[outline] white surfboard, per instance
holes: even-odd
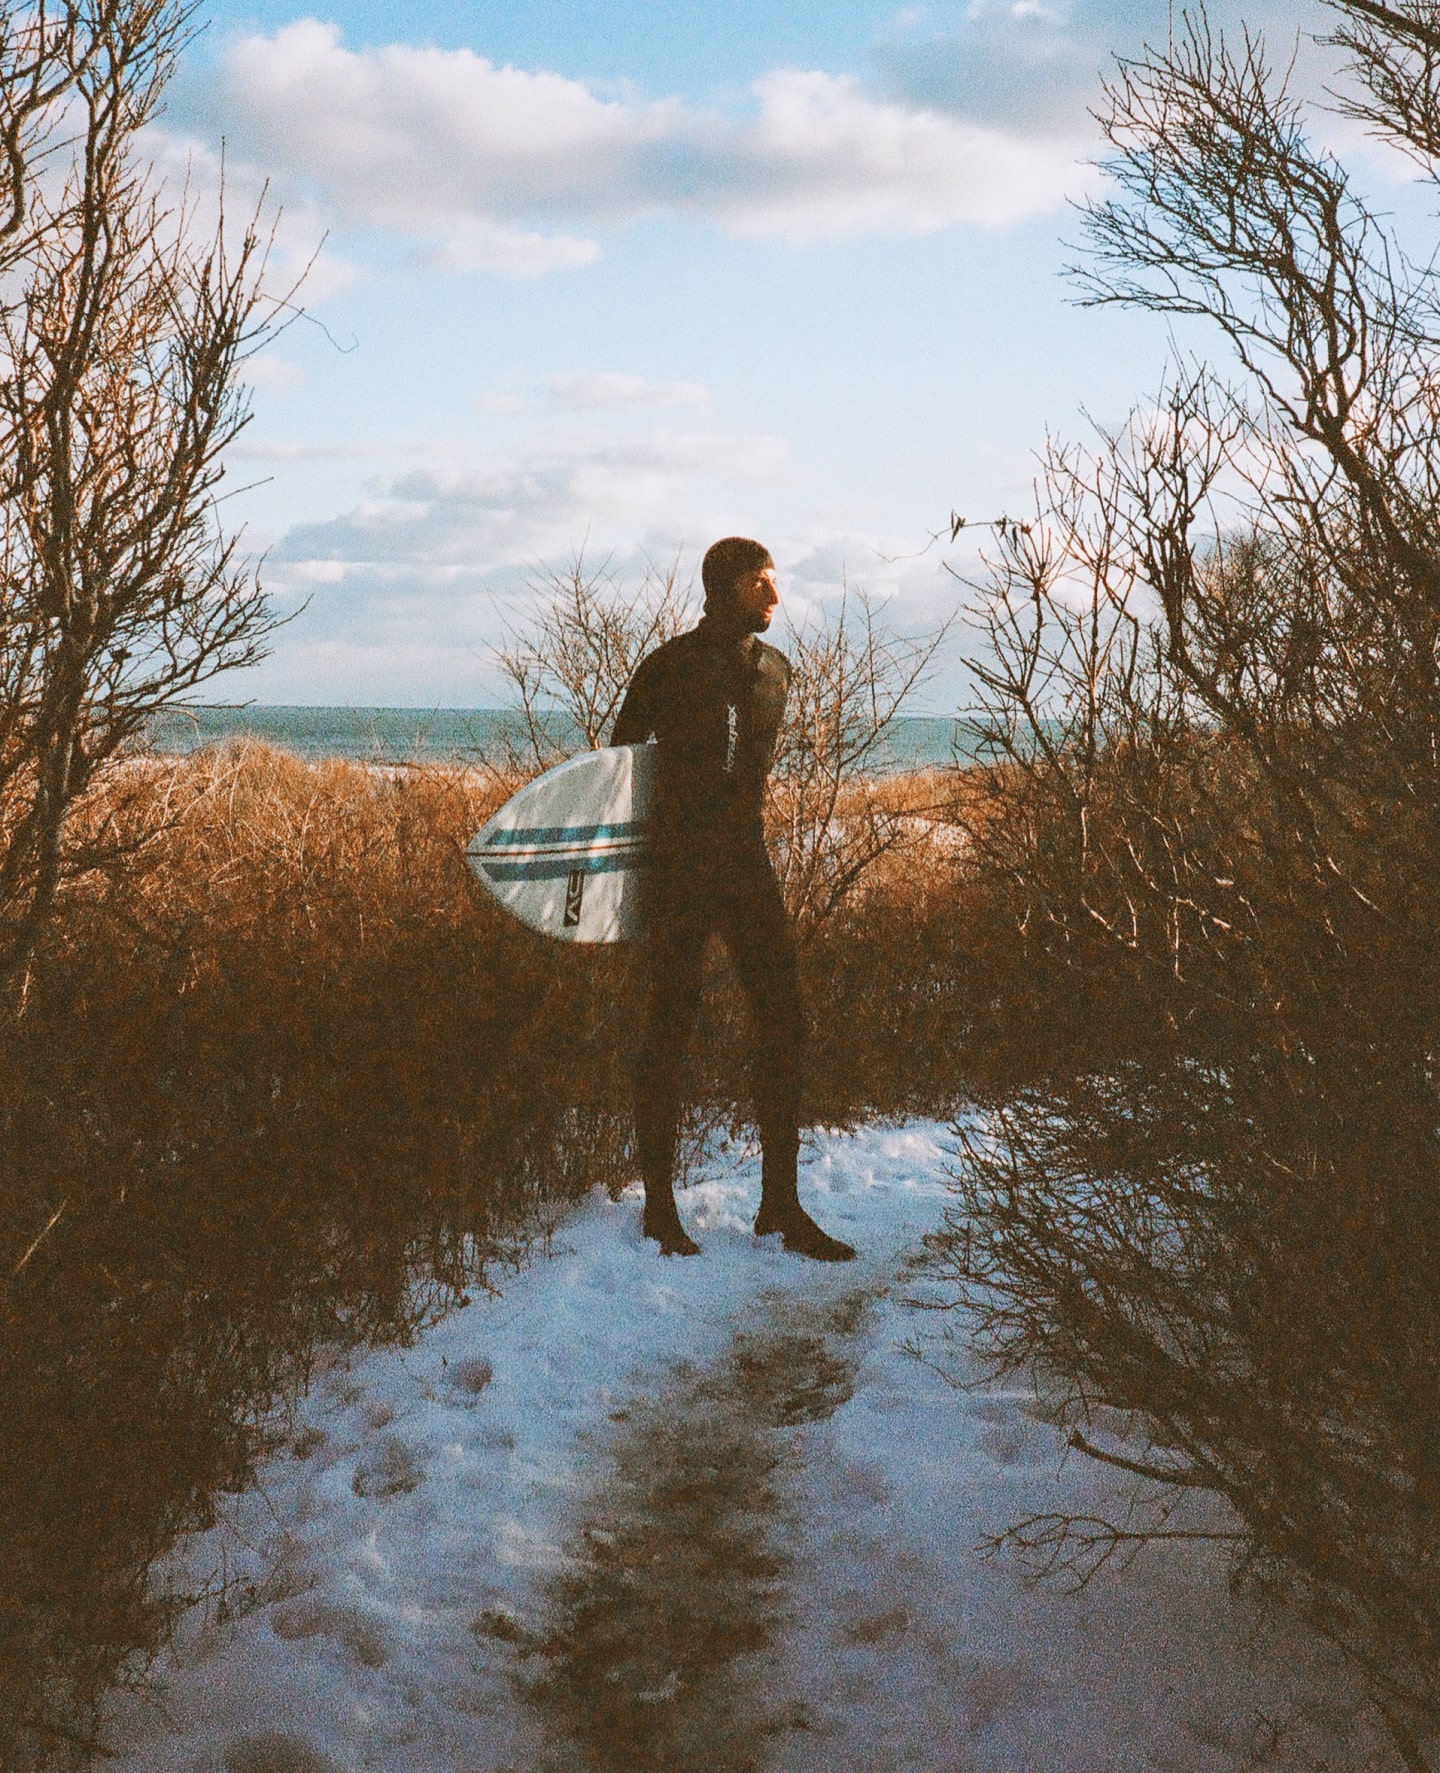
[[[614,747],[581,753],[530,782],[499,809],[467,846],[467,859],[473,872],[500,904],[528,926],[557,939],[585,943],[615,942],[639,935],[643,918],[643,874],[647,857],[646,829],[653,798],[656,750],[655,745]]]

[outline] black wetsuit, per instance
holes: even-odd
[[[681,1068],[697,1008],[706,940],[715,932],[725,941],[754,1018],[753,1088],[763,1147],[766,1195],[794,1198],[802,1028],[793,937],[763,834],[763,799],[791,678],[788,661],[774,648],[707,615],[696,629],[667,643],[641,661],[611,735],[615,745],[659,741],[649,888],[649,1000],[635,1080],[637,1137],[648,1199],[670,1193],[681,1098]]]

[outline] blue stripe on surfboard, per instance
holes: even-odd
[[[642,855],[648,853],[649,846],[639,841],[632,840],[606,843],[581,844],[569,843],[545,845],[537,844],[513,844],[486,846],[481,850],[470,852],[473,858],[483,861],[491,859],[600,854]]]
[[[498,882],[521,880],[549,880],[567,878],[572,872],[589,875],[627,871],[645,866],[644,851],[633,848],[625,851],[592,853],[578,856],[543,856],[528,860],[503,860],[484,857],[480,859],[480,866],[488,877]]]
[[[648,827],[645,821],[630,821],[621,823],[579,826],[504,829],[493,832],[486,840],[487,846],[497,844],[514,845],[565,844],[583,847],[597,841],[639,839],[646,835]]]

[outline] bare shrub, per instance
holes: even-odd
[[[900,805],[882,783],[897,719],[926,680],[949,631],[949,623],[920,640],[897,637],[863,594],[841,603],[835,613],[789,629],[784,643],[794,671],[767,804],[767,828],[777,854],[777,870],[786,902],[803,938],[833,914],[881,859],[925,841],[933,806]]]
[[[483,902],[465,870],[460,846],[504,791],[478,776],[438,771],[389,776],[346,765],[311,767],[259,746],[135,764],[119,809],[97,789],[76,817],[160,830],[123,874],[96,874],[70,887],[65,916],[42,933],[20,1015],[0,1027],[0,1158],[8,1178],[0,1221],[0,1763],[18,1769],[80,1761],[108,1681],[163,1637],[175,1600],[147,1585],[150,1566],[182,1531],[209,1523],[215,1490],[240,1485],[319,1343],[404,1335],[479,1277],[568,1196],[628,1175],[626,1098],[617,1022],[623,1005],[600,955],[573,965]]]
[[[869,781],[864,788],[871,810],[888,821],[905,822],[905,840],[884,850],[849,894],[807,929],[800,949],[802,989],[809,1025],[802,1118],[807,1125],[850,1126],[868,1118],[942,1113],[958,1105],[965,1090],[965,1053],[972,1012],[970,981],[971,930],[955,912],[960,895],[959,855],[953,842],[954,828],[934,810],[953,806],[957,783],[943,772],[924,772]]]
[[[1040,1369],[1058,1389],[1083,1447],[1183,1493],[1209,1489],[1230,1504],[1243,1569],[1299,1604],[1362,1667],[1408,1765],[1420,1766],[1417,1731],[1440,1724],[1440,1612],[1431,1575],[1440,1547],[1434,1410],[1440,1358],[1436,892],[1440,855],[1440,489],[1430,275],[1410,272],[1333,160],[1309,147],[1300,110],[1250,37],[1233,51],[1198,17],[1163,52],[1120,67],[1105,114],[1115,194],[1092,212],[1091,295],[1214,319],[1247,378],[1238,391],[1182,367],[1162,400],[1090,451],[1050,451],[1032,524],[1006,528],[986,587],[990,651],[981,669],[1002,754],[971,832],[971,902],[1015,970],[987,969],[993,1001],[974,1036],[1016,1018],[1029,1034],[992,1071],[992,1122],[971,1145],[947,1256],[998,1366]],[[1043,1556],[1105,1556],[1125,1533],[1057,1519],[1019,1534]],[[1405,12],[1359,3],[1346,9],[1375,55],[1412,56]],[[1132,1422],[1138,1448],[1096,1430],[1114,1410]],[[1371,59],[1366,92],[1386,102]]]
[[[662,572],[647,563],[637,584],[622,580],[607,560],[592,567],[579,547],[566,568],[539,567],[526,588],[537,606],[495,655],[518,706],[511,731],[502,737],[507,764],[531,773],[549,768],[578,747],[596,749],[605,744],[634,671],[643,656],[691,625],[694,615],[691,587],[680,580],[678,559]]]

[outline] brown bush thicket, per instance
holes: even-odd
[[[966,971],[966,932],[956,916],[959,858],[954,808],[962,793],[947,772],[926,771],[867,781],[839,798],[836,824],[850,816],[883,818],[900,836],[823,915],[800,923],[800,979],[807,1024],[802,1121],[808,1125],[845,1126],[865,1118],[944,1113],[963,1097],[962,1054],[974,1009]],[[721,949],[712,955],[692,1064],[692,1128],[700,1137],[723,1125],[747,1125],[751,1096],[742,1061],[746,1043],[743,1000]],[[771,851],[783,840],[784,826],[772,807]]]
[[[1225,1498],[1242,1568],[1298,1603],[1363,1669],[1407,1765],[1424,1767],[1417,1739],[1440,1725],[1440,1415],[1440,1107],[1434,1082],[1440,1017],[1440,440],[1433,277],[1408,267],[1332,159],[1310,147],[1302,114],[1251,38],[1232,50],[1197,17],[1160,53],[1122,67],[1107,97],[1113,195],[1091,213],[1090,293],[1216,321],[1245,375],[1238,389],[1182,367],[1162,400],[1090,451],[1050,450],[1033,523],[1005,527],[986,586],[990,648],[980,667],[1001,754],[971,828],[972,1079],[985,1079],[994,1113],[972,1143],[947,1254],[999,1367],[1036,1370],[1060,1393],[1081,1445],[1181,1494],[1208,1491]],[[1363,113],[1429,157],[1440,46],[1433,5],[1383,6],[1341,5]],[[1016,1525],[1012,1540],[1080,1577],[1130,1539],[1122,1530],[1044,1517]],[[1142,1447],[1102,1436],[1119,1410]]]
[[[216,1490],[242,1483],[256,1453],[284,1428],[275,1406],[299,1383],[318,1342],[407,1335],[427,1311],[454,1300],[563,1200],[629,1178],[630,957],[621,949],[577,950],[544,941],[502,915],[468,876],[461,848],[509,786],[482,772],[313,766],[255,745],[137,763],[117,796],[92,795],[81,815],[163,828],[127,871],[73,884],[25,979],[22,1013],[0,1028],[0,1338],[0,1763],[13,1768],[84,1763],[93,1703],[122,1664],[164,1635],[169,1604],[145,1584],[150,1565],[181,1531],[209,1520]],[[937,847],[925,869],[916,857],[837,913],[805,967],[817,1038],[809,1115],[826,1122],[950,1103],[958,1009],[935,948],[949,923],[950,863]],[[745,1098],[734,996],[714,989],[697,1040],[696,1089],[730,1116]],[[929,804],[935,784],[895,782],[894,805]]]

